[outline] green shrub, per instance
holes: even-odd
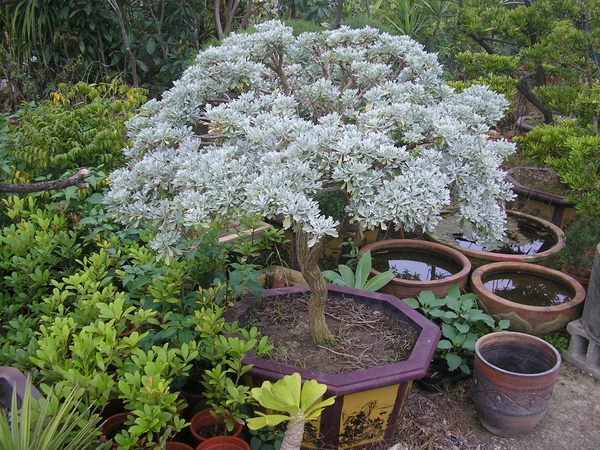
[[[342,21],[342,25],[350,26],[350,28],[357,29],[368,27],[374,28],[382,32],[386,32],[391,34],[395,34],[396,32],[393,27],[388,24],[383,22],[377,18],[360,15],[359,15],[346,18]]]
[[[289,19],[284,21],[284,25],[291,27],[293,30],[293,35],[297,36],[305,32],[317,32],[325,30],[321,25],[309,20],[293,19]]]
[[[464,373],[469,373],[476,341],[480,337],[491,332],[507,329],[511,325],[507,319],[497,320],[477,307],[477,297],[470,293],[461,295],[458,286],[452,285],[445,298],[438,298],[432,291],[423,291],[415,298],[407,298],[402,300],[413,308],[418,310],[442,329],[442,337],[438,344],[434,359],[445,363],[450,371],[459,370]]]
[[[580,218],[568,227],[565,233],[565,246],[560,254],[561,261],[565,266],[568,272],[578,275],[581,274],[585,276],[585,272],[591,269],[595,255],[596,247],[600,242],[600,222],[597,218]]]
[[[569,115],[574,112],[575,103],[581,91],[582,87],[578,87],[559,84],[553,84],[555,85],[539,86],[533,89],[536,95],[550,107],[554,111],[560,114]]]
[[[589,217],[600,217],[600,136],[596,135],[591,128],[582,128],[573,120],[567,120],[558,125],[546,125],[537,127],[524,136],[515,139],[518,144],[523,156],[531,157],[540,163],[548,165],[553,168],[562,182],[568,185],[571,191],[567,196],[567,200],[575,202],[580,213]]]
[[[140,89],[130,89],[117,80],[92,86],[81,82],[73,86],[61,84],[58,90],[50,95],[50,99],[37,104],[27,104],[20,108],[9,123],[7,129],[8,137],[4,143],[5,149],[14,161],[16,167],[12,177],[19,182],[30,181],[35,177],[48,175],[57,176],[68,170],[79,167],[92,167],[103,166],[107,170],[115,168],[122,160],[121,150],[126,144],[124,123],[130,116],[145,100],[144,90]]]

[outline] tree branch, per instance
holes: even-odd
[[[544,117],[544,121],[547,125],[553,123],[553,116],[551,111],[535,94],[532,90],[531,85],[531,78],[534,74],[529,74],[531,75],[527,75],[523,78],[517,83],[516,88],[528,101],[541,111]]]
[[[0,193],[5,193],[26,194],[36,192],[63,189],[67,187],[74,186],[81,188],[86,188],[90,186],[82,180],[90,176],[91,176],[91,171],[86,168],[80,168],[75,174],[63,179],[45,181],[27,184],[14,184],[0,183]]]

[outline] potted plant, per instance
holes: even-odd
[[[214,218],[260,213],[267,218],[283,216],[283,225],[294,232],[299,265],[307,284],[309,333],[315,345],[327,346],[336,340],[324,319],[328,288],[317,262],[328,240],[339,235],[353,223],[367,230],[392,222],[409,230],[434,227],[444,207],[454,200],[463,216],[476,224],[485,238],[502,238],[504,213],[498,203],[512,196],[499,164],[515,147],[504,140],[490,141],[484,132],[501,117],[507,102],[502,96],[478,85],[457,94],[444,84],[436,57],[408,38],[381,34],[374,29],[338,30],[294,36],[292,30],[275,21],[257,25],[256,34],[227,37],[219,47],[206,49],[161,101],[151,101],[129,124],[133,147],[126,150],[129,164],[111,174],[111,188],[105,199],[116,218],[124,223],[150,221],[162,229],[151,244],[170,259],[181,253],[181,238],[188,228],[205,226]],[[407,318],[418,333],[417,346],[412,352],[411,377],[423,375],[437,338],[438,329],[393,297],[338,287],[333,292],[342,292],[362,303]],[[345,202],[341,220],[322,214],[316,199],[321,193],[338,191]],[[364,383],[364,387],[374,389],[376,384]],[[409,383],[407,373],[402,382]]]
[[[192,417],[190,427],[191,434],[199,443],[212,437],[230,434],[236,436],[240,434],[246,414],[244,408],[251,400],[249,387],[241,383],[242,377],[253,367],[243,361],[246,354],[252,352],[260,356],[272,349],[265,336],[261,337],[255,327],[245,329],[238,326],[237,322],[226,322],[223,317],[224,308],[213,305],[205,305],[196,312],[197,329],[200,333],[200,345],[202,349],[202,356],[212,368],[205,370],[202,379],[203,394],[209,408],[199,411]]]
[[[329,397],[324,400],[320,400],[327,390],[327,386],[319,383],[315,380],[310,380],[302,384],[300,374],[296,373],[283,377],[273,384],[268,381],[264,382],[261,387],[252,389],[251,395],[262,407],[267,409],[268,413],[257,412],[258,416],[247,420],[248,426],[251,430],[257,430],[267,426],[275,426],[283,422],[288,422],[281,449],[286,450],[299,449],[303,439],[305,423],[316,420],[321,414],[323,409],[334,404],[336,397]]]
[[[100,433],[99,421],[100,417],[96,414],[92,414],[91,407],[81,409],[81,400],[83,389],[79,388],[70,391],[68,395],[60,399],[52,394],[46,398],[40,397],[36,389],[32,385],[28,377],[22,392],[16,392],[23,387],[15,384],[11,386],[11,402],[8,410],[0,407],[0,448],[7,449],[34,450],[97,450],[110,448],[108,444],[100,442],[98,438]]]
[[[440,298],[430,291],[423,291],[415,298],[406,298],[402,300],[413,308],[421,312],[440,327],[442,331],[442,337],[439,342],[428,375],[418,381],[419,385],[428,391],[433,392],[439,391],[471,374],[475,344],[478,338],[488,333],[505,330],[510,326],[509,320],[505,319],[498,320],[478,308],[477,297],[471,293],[461,294],[457,285],[452,285],[444,298]]]
[[[600,242],[600,223],[597,219],[585,218],[580,218],[568,228],[565,234],[565,246],[560,255],[560,259],[562,263],[562,271],[572,276],[586,288],[589,283],[596,245]]]

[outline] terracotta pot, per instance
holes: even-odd
[[[195,450],[190,446],[184,443],[171,441],[167,443],[167,450]]]
[[[124,428],[124,425],[127,420],[127,417],[132,414],[127,412],[123,412],[121,413],[115,414],[107,418],[101,425],[102,434],[104,435],[104,439],[108,442],[113,442],[112,447],[118,447],[113,441],[114,437]]]
[[[473,272],[471,276],[471,289],[479,298],[479,303],[488,314],[511,320],[511,330],[540,335],[561,329],[569,322],[577,318],[581,313],[585,296],[585,290],[578,282],[571,277],[559,271],[542,266],[533,264],[509,262],[499,262],[482,266]],[[514,302],[493,293],[483,284],[494,274],[505,273],[528,274],[552,280],[561,284],[568,290],[571,300],[555,306],[532,306]]]
[[[444,259],[449,260],[459,268],[458,272],[450,276],[441,279],[425,281],[421,281],[407,280],[399,278],[394,278],[387,285],[380,289],[380,292],[391,294],[399,298],[415,297],[423,290],[432,290],[437,296],[444,297],[451,285],[457,284],[460,289],[464,289],[467,283],[469,274],[471,270],[471,264],[468,258],[459,252],[447,246],[423,240],[403,239],[393,239],[374,242],[360,249],[361,254],[371,250],[372,255],[382,250],[399,249],[412,249]],[[370,273],[374,276],[381,273],[373,268]]]
[[[513,192],[517,194],[517,198],[509,204],[511,209],[533,215],[549,221],[564,230],[577,216],[574,203],[567,201],[564,196],[554,194],[525,185],[518,181],[514,176],[515,172],[524,169],[534,170],[548,172],[552,172],[551,168],[529,167],[517,166],[508,170],[506,180],[513,184]]]
[[[473,399],[479,419],[484,427],[493,433],[505,437],[518,437],[526,435],[538,424],[546,412],[554,384],[558,377],[561,360],[560,354],[554,347],[542,339],[526,334],[511,332],[499,332],[486,335],[477,341],[475,348]]]
[[[263,380],[277,380],[298,371],[303,380],[314,379],[329,386],[324,397],[337,396],[335,403],[324,410],[319,420],[307,424],[303,446],[314,448],[374,448],[392,439],[396,430],[396,424],[412,380],[425,376],[441,333],[438,327],[397,298],[390,295],[330,285],[328,289],[331,294],[340,295],[389,314],[397,314],[419,333],[416,342],[408,359],[401,362],[338,374],[332,374],[276,362],[262,358],[246,357],[243,364],[254,364],[249,372],[255,385],[260,385]],[[225,318],[230,321],[242,319],[255,303],[255,297],[247,297],[226,312]],[[309,286],[298,286],[263,291],[263,298],[275,297],[284,299],[289,296],[307,294],[310,290]]]
[[[460,246],[457,242],[445,238],[432,233],[427,233],[426,237],[433,241],[450,247],[467,256],[475,268],[485,264],[496,262],[519,262],[549,265],[553,263],[558,257],[559,253],[564,247],[565,243],[564,234],[560,228],[553,224],[543,219],[530,215],[511,210],[507,211],[508,216],[516,220],[529,222],[535,227],[544,229],[553,236],[554,244],[548,249],[539,253],[530,255],[502,253],[476,250]]]
[[[199,443],[208,439],[213,436],[203,436],[202,433],[203,429],[213,427],[220,424],[224,427],[224,422],[216,420],[211,413],[212,409],[204,409],[195,414],[192,418],[189,428],[192,435],[198,444]],[[230,434],[230,436],[236,437],[242,432],[242,425],[237,422],[234,430]]]
[[[239,438],[230,436],[218,436],[204,441],[199,444],[196,448],[196,450],[251,450],[250,445],[243,440]]]

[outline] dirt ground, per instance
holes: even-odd
[[[398,429],[396,450],[417,449],[536,450],[600,450],[600,382],[564,360],[559,378],[556,384],[547,414],[531,433],[523,438],[502,438],[492,434],[482,427],[476,417],[470,394],[471,379],[466,380],[450,391],[434,394],[424,392],[415,386],[406,402],[402,422]]]

